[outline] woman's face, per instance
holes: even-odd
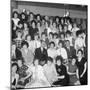
[[[61,39],[64,39],[64,35],[62,33],[61,35]]]
[[[12,50],[15,50],[16,49],[16,45],[12,45]]]
[[[46,27],[48,27],[48,23],[47,22],[45,23]]]
[[[77,55],[78,57],[82,57],[82,52],[80,50]]]
[[[21,37],[22,34],[19,32],[17,33],[17,37]]]
[[[31,41],[31,36],[27,36],[27,41]]]
[[[42,36],[42,39],[45,39],[46,37],[46,35],[44,33]]]
[[[27,50],[27,45],[26,44],[24,45],[23,46],[24,51],[26,48]]]
[[[57,35],[54,35],[54,39],[57,39]]]
[[[37,58],[34,62],[34,63],[36,67],[39,63]]]
[[[59,48],[62,48],[62,43],[59,43]]]
[[[33,21],[32,26],[34,29],[35,27],[35,23]]]
[[[40,27],[40,23],[37,23],[37,27]]]
[[[56,64],[59,66],[61,65],[61,60],[57,60]]]
[[[40,16],[37,16],[37,20],[39,21],[40,20]]]
[[[18,16],[16,12],[14,15],[14,18],[17,18]]]
[[[49,37],[52,38],[53,38],[52,34],[50,34]]]
[[[51,44],[50,47],[51,48],[53,49],[54,48],[54,44]]]
[[[59,27],[60,31],[62,28],[62,26],[60,24]]]
[[[23,18],[21,19],[25,19],[25,15],[23,13],[21,17]]]
[[[38,35],[35,35],[34,38],[34,40],[38,40]]]
[[[62,25],[64,22],[64,20],[62,18],[61,21]]]
[[[49,19],[48,16],[45,16],[45,20],[47,21]]]
[[[21,67],[22,65],[22,61],[20,60],[18,60],[18,66]]]
[[[12,72],[15,73],[16,73],[17,69],[17,66],[16,65],[12,67]]]
[[[59,18],[56,18],[56,22],[59,22]]]
[[[56,28],[56,23],[53,23],[53,27]]]
[[[49,66],[53,63],[52,62],[48,60],[47,63]]]
[[[19,24],[19,28],[22,28],[24,26],[21,24]]]
[[[75,65],[76,61],[76,59],[72,59],[72,64]]]
[[[67,26],[64,26],[64,31],[65,33],[68,29]]]
[[[24,24],[24,28],[27,28],[28,26],[25,22]]]

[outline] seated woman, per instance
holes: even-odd
[[[78,69],[76,65],[76,59],[74,58],[73,57],[70,63],[68,63],[67,68],[67,73],[69,74],[70,82],[69,84],[72,85],[80,85],[80,83],[77,76],[77,71]]]
[[[36,60],[35,58],[34,63],[30,68],[30,69],[32,72],[32,77],[31,82],[26,85],[25,88],[29,88],[38,87],[49,87],[50,85],[47,79],[44,74],[43,68],[40,64],[39,66],[39,62],[37,58]]]
[[[30,76],[31,78],[32,72],[30,70],[28,73],[28,67],[22,62],[24,61],[20,59],[16,62],[18,63],[18,68],[19,66],[17,73],[18,71],[19,76],[19,80],[18,83],[17,88],[24,88],[26,84],[30,81]]]
[[[58,76],[56,77],[59,79],[52,84],[58,86],[58,85],[61,86],[67,86],[69,81],[69,78],[67,73],[66,68],[62,63],[63,60],[61,56],[57,56],[56,59],[56,69]]]
[[[47,78],[47,79],[52,86],[52,84],[55,80],[56,82],[57,77],[57,73],[54,65],[53,60],[50,56],[49,58],[48,56],[47,63],[43,66],[45,75]]]
[[[11,85],[12,90],[15,90],[17,86],[18,78],[19,80],[19,75],[17,73],[18,65],[15,63],[13,63],[12,66],[12,72],[11,70],[12,74],[12,79],[11,77],[12,81],[11,84],[12,86]]]

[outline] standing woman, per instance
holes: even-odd
[[[33,57],[33,52],[28,48],[29,46],[27,42],[25,41],[23,41],[22,44],[21,53],[22,51],[22,57],[24,58],[26,66],[27,65],[31,65],[33,61],[34,55]]]
[[[27,22],[24,22],[23,26],[24,25],[23,33],[22,38],[24,41],[25,39],[25,38],[29,33],[29,26]]]
[[[18,26],[18,22],[20,21],[18,12],[16,11],[14,11],[13,14],[12,20],[14,23],[13,31],[14,29],[15,31]]]
[[[78,76],[80,80],[81,85],[87,85],[87,61],[86,60],[83,56],[83,52],[80,48],[77,52],[77,62],[76,62],[78,69]]]

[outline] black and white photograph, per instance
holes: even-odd
[[[30,1],[22,0],[11,0],[10,3],[11,3],[10,8],[11,8],[10,15],[10,22],[11,26],[10,31],[10,40],[11,44],[10,46],[11,50],[10,57],[10,86],[11,90],[23,89],[28,89],[47,88],[73,86],[77,86],[88,85],[88,5],[63,3],[43,2]]]

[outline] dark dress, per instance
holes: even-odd
[[[25,86],[29,81],[27,78],[24,82],[20,81],[20,79],[25,78],[27,75],[26,70],[29,68],[25,65],[21,65],[23,66],[19,68],[17,73],[19,74],[19,78],[18,85],[19,85]]]
[[[78,68],[79,72],[79,77],[81,85],[87,85],[87,69],[86,71],[82,78],[80,77],[83,72],[84,68],[84,64],[86,63],[86,59],[83,57],[80,62],[77,60],[76,64]]]
[[[37,32],[38,34],[39,29],[38,31],[38,28],[35,28],[29,27],[29,35],[31,35],[31,39],[34,40],[34,37]]]
[[[60,66],[56,65],[56,70],[59,76],[65,75],[64,76],[66,77],[63,79],[57,79],[59,80],[53,83],[55,85],[68,86],[69,81],[69,77],[66,70],[66,67],[63,65]]]

